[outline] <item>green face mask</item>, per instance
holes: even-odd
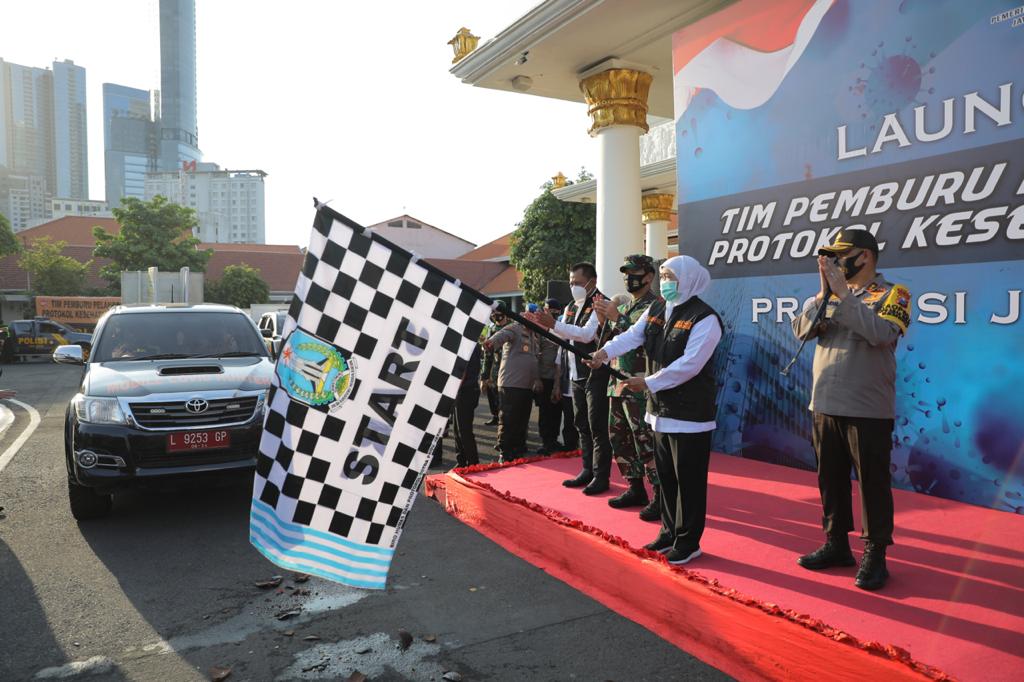
[[[676,300],[679,296],[678,287],[678,282],[670,280],[661,281],[660,288],[661,294],[664,299],[669,302]]]

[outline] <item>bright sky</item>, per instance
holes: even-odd
[[[582,165],[594,170],[598,145],[588,135],[585,105],[471,87],[448,73],[453,53],[447,42],[462,25],[486,41],[532,8],[539,0],[488,2],[477,0],[382,0],[362,3],[351,0],[196,0],[199,136],[204,159],[228,168],[266,170],[267,242],[304,244],[308,238],[314,195],[364,225],[407,213],[480,245],[512,230],[543,182],[560,170],[573,179]],[[150,90],[159,88],[158,0],[23,0],[5,3],[0,13],[0,57],[13,63],[42,67],[67,58],[86,68],[89,141],[89,184],[91,198],[104,198],[102,83],[109,82]]]

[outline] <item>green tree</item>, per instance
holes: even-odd
[[[510,263],[523,274],[524,297],[530,301],[541,301],[546,297],[548,280],[565,280],[572,264],[582,261],[593,261],[595,252],[596,210],[594,205],[561,201],[552,194],[553,183],[549,181],[542,186],[543,191],[525,210],[523,218],[511,238]],[[576,182],[586,181],[593,178],[582,168]]]
[[[62,254],[66,242],[62,241],[52,242],[48,236],[36,240],[30,247],[23,251],[18,263],[20,267],[29,273],[30,290],[39,295],[65,296],[70,295],[82,295],[86,287],[86,278],[91,261],[84,263]]]
[[[120,234],[110,234],[98,225],[92,229],[97,243],[93,257],[110,259],[110,264],[101,268],[100,275],[108,281],[115,292],[120,290],[120,272],[144,270],[154,266],[164,271],[175,271],[187,266],[194,271],[204,272],[213,250],[198,250],[199,239],[193,236],[193,230],[199,225],[193,209],[170,203],[164,196],[157,196],[149,202],[130,197],[122,199],[121,207],[113,209],[114,216],[120,226]]]
[[[8,219],[2,214],[0,214],[0,257],[18,253],[20,250],[20,245],[11,228]]]
[[[206,284],[204,297],[206,301],[232,305],[242,308],[247,308],[254,304],[267,303],[269,299],[269,286],[262,278],[259,270],[246,264],[226,266],[222,277],[217,281],[211,281]]]

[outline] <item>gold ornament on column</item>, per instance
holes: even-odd
[[[468,28],[462,26],[458,31],[454,37],[447,43],[453,47],[454,53],[453,64],[458,62],[476,49],[480,38],[472,34]]]
[[[552,176],[553,188],[558,189],[567,186],[567,178],[560,170],[556,176]]]
[[[585,97],[592,123],[589,132],[592,136],[604,128],[616,125],[631,125],[641,128],[644,132],[648,132],[647,115],[647,101],[652,80],[651,74],[641,71],[623,68],[614,68],[583,78],[579,85]]]
[[[663,193],[661,194],[646,194],[641,196],[642,204],[642,222],[645,224],[657,221],[667,221],[671,220],[671,216],[675,211],[675,195],[671,193]]]

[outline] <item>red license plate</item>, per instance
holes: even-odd
[[[167,452],[200,450],[217,449],[230,447],[230,432],[226,430],[206,430],[202,431],[174,433],[167,435]]]

